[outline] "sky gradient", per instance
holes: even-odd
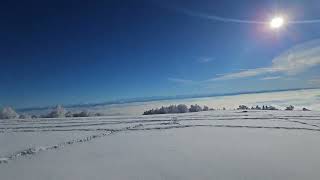
[[[274,0],[262,1],[244,0],[240,1],[228,0],[221,1],[207,0],[188,1],[176,0],[98,1],[71,0],[25,1],[1,1],[0,12],[1,29],[0,36],[0,106],[10,105],[18,108],[22,107],[98,102],[127,98],[157,96],[169,96],[189,94],[223,93],[277,89],[320,87],[320,24],[317,20],[320,16],[318,9],[320,2],[316,0],[303,1],[299,0]],[[286,24],[281,30],[271,30],[266,24],[223,21],[226,19],[268,22],[274,15],[283,14],[291,21],[299,21],[314,20],[309,23]]]

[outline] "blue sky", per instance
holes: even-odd
[[[246,0],[239,1],[229,0],[218,1],[210,0],[184,1],[180,0],[94,1],[75,0],[65,1],[60,0],[50,1],[12,1],[1,1],[0,12],[1,29],[0,54],[1,67],[0,76],[0,105],[10,105],[17,107],[40,106],[58,104],[70,104],[90,102],[100,102],[125,98],[156,96],[170,96],[188,94],[217,93],[312,87],[319,87],[319,72],[320,22],[319,1],[283,0],[254,1]],[[266,24],[233,22],[222,20],[226,18],[251,21],[268,22],[272,16],[282,14],[292,22],[314,20],[310,23],[289,23],[279,30],[272,30]]]

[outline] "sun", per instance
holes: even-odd
[[[285,21],[283,17],[277,16],[279,17],[275,17],[271,19],[270,24],[270,28],[274,29],[278,29],[282,27],[284,25]]]

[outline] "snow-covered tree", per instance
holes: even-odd
[[[46,117],[49,118],[61,118],[65,117],[66,111],[61,105],[57,105],[53,111],[49,113]]]
[[[202,111],[202,109],[199,105],[195,104],[196,105],[191,105],[189,109],[190,112],[198,112]]]
[[[185,113],[189,111],[187,106],[184,104],[179,104],[177,107],[179,113]]]
[[[204,106],[203,109],[203,111],[209,111],[209,107],[208,106]]]
[[[0,114],[0,119],[14,119],[19,117],[19,115],[10,107],[3,107],[5,108],[1,109]]]

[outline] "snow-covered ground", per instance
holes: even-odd
[[[284,111],[251,111],[247,112],[235,111],[211,111],[194,113],[145,116],[116,116],[93,118],[10,120],[0,120],[0,180],[7,180],[78,179],[173,179],[298,179],[320,179],[320,155],[320,112]]]

